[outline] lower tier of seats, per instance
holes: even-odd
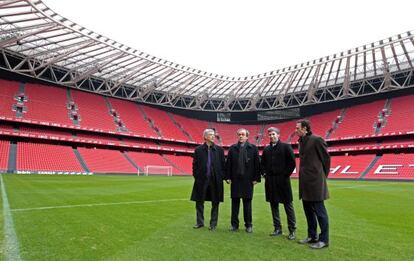
[[[188,156],[132,151],[126,151],[98,148],[86,148],[82,147],[76,148],[66,145],[57,145],[27,142],[18,142],[12,145],[17,149],[11,150],[11,142],[6,140],[0,140],[0,172],[7,172],[11,167],[15,172],[32,173],[63,172],[68,172],[128,174],[140,174],[191,175],[192,169],[192,157]],[[414,153],[388,154],[380,155],[368,154],[352,156],[331,156],[331,169],[329,178],[334,179],[400,180],[414,180]],[[298,177],[296,169],[291,177]],[[300,162],[297,158],[297,168]]]

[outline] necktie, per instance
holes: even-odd
[[[211,175],[211,150],[212,149],[208,148],[208,152],[207,163],[207,177],[210,177]]]

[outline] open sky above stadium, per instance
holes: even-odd
[[[325,1],[321,0],[309,1],[221,1],[217,0],[205,1],[165,1],[161,0],[145,1],[122,0],[118,1],[78,0],[65,1],[53,0],[43,0],[51,9],[63,16],[96,32],[149,54],[184,65],[205,71],[230,76],[248,76],[281,68],[328,55],[375,41],[413,29],[412,16],[414,2],[397,0],[391,1]]]

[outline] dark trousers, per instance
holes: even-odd
[[[252,227],[252,199],[248,199],[242,198],[243,204],[243,213],[244,217],[245,227]],[[232,204],[231,223],[232,227],[238,228],[239,226],[239,220],[238,218],[240,206],[240,198],[232,198]]]
[[[196,204],[196,223],[199,225],[204,225],[204,201],[197,201]],[[219,202],[212,202],[210,224],[210,226],[215,227],[216,227],[218,222]]]
[[[285,211],[287,218],[287,220],[289,232],[294,232],[296,229],[296,222],[294,209],[292,201],[288,203],[283,203]],[[279,211],[279,203],[277,202],[270,202],[271,209],[272,211],[273,223],[275,230],[279,229],[281,230],[282,228]]]
[[[314,239],[318,239],[317,234],[317,223],[319,223],[320,228],[321,232],[319,235],[319,241],[326,242],[324,243],[329,243],[329,223],[328,214],[323,201],[303,201],[303,206],[307,221],[308,227],[308,237]]]

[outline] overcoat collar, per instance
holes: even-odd
[[[252,148],[252,145],[247,141],[246,140],[244,147],[245,145],[246,149],[248,149]],[[236,148],[239,150],[241,146],[241,144],[242,143],[238,142]]]
[[[280,140],[278,140],[275,144],[274,146],[272,142],[269,143],[272,148],[275,147],[275,148],[280,144]]]
[[[306,135],[299,138],[298,141],[299,142],[306,142],[308,139],[310,135],[311,137],[312,133],[313,132],[310,132],[306,133]]]
[[[211,148],[214,152],[216,149],[216,145],[214,143],[211,145]],[[205,142],[203,145],[204,150],[208,151],[206,150],[208,150],[208,146]]]

